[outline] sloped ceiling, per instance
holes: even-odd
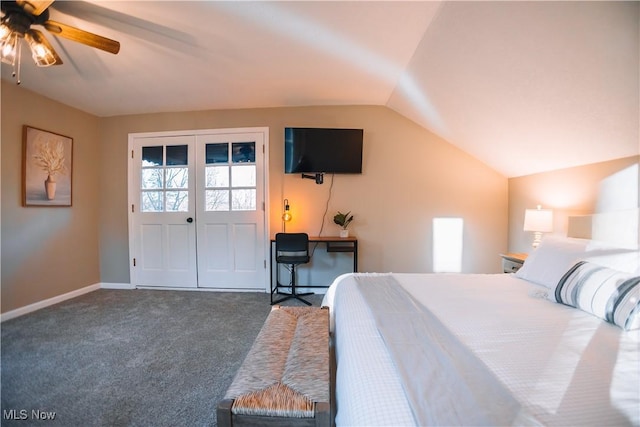
[[[46,34],[65,64],[39,70],[26,54],[21,67],[22,87],[98,116],[217,109],[320,105],[385,105],[425,127],[509,177],[637,155],[640,151],[640,42],[640,7],[638,2],[571,2],[303,1],[247,2],[163,1],[89,2],[57,0],[50,9],[52,19],[121,41],[121,52],[116,56]],[[2,79],[12,80],[10,66],[2,64]]]

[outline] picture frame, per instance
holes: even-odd
[[[23,205],[27,207],[32,206],[59,207],[72,207],[73,138],[26,125],[24,125],[23,129]]]

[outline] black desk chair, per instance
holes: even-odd
[[[309,250],[309,238],[307,233],[277,233],[275,237],[276,265],[276,292],[279,287],[291,287],[291,293],[283,293],[284,297],[276,301],[272,301],[271,305],[293,298],[298,300],[308,305],[313,304],[299,297],[310,295],[314,293],[296,293],[296,273],[295,269],[296,265],[305,264],[310,261]],[[289,286],[281,285],[279,281],[279,264],[284,264],[289,266],[291,273]]]

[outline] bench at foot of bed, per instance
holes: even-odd
[[[219,427],[254,426],[331,426],[329,360],[329,312],[328,308],[306,307],[275,307],[270,313],[247,356],[242,364],[224,398],[217,406],[217,422]]]

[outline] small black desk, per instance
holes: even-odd
[[[353,253],[353,272],[358,272],[358,240],[354,237],[349,237],[343,238],[336,236],[309,236],[309,243],[312,244],[324,243],[326,246],[326,251],[330,253],[333,252],[342,252]],[[270,242],[270,263],[272,270],[271,269],[270,279],[271,301],[273,304],[273,297],[274,293],[277,293],[278,288],[285,288],[290,286],[280,285],[279,286],[277,264],[275,265],[276,271],[276,283],[275,288],[273,282],[274,250],[275,238],[272,238]],[[311,288],[325,288],[329,285],[296,285],[296,287]]]

